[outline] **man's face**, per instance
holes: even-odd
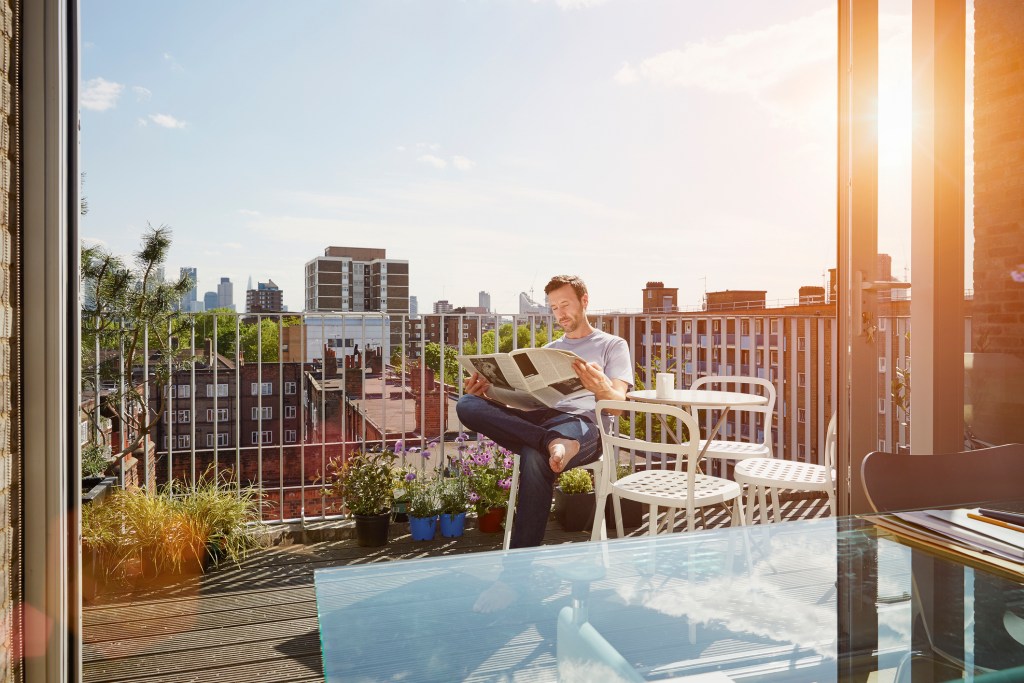
[[[570,285],[564,285],[550,292],[548,300],[552,313],[558,323],[570,337],[577,331],[586,320],[585,313],[588,300],[586,293],[581,300]]]

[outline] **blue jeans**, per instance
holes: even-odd
[[[558,475],[550,469],[548,446],[554,438],[565,438],[577,441],[580,445],[580,450],[565,469],[571,469],[597,460],[601,452],[600,432],[592,417],[567,413],[552,409],[524,411],[506,407],[480,397],[466,394],[457,402],[457,415],[464,426],[488,437],[500,446],[520,455],[520,471],[518,495],[510,543],[511,548],[538,546],[542,543],[550,511],[554,485]]]

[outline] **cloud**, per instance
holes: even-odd
[[[108,81],[101,77],[98,77],[85,82],[84,86],[80,95],[80,106],[85,109],[96,111],[103,111],[115,107],[118,99],[124,88],[124,84]]]
[[[441,146],[439,143],[427,143],[419,142],[421,143],[416,143],[415,147],[417,150],[421,150],[438,151]]]
[[[732,34],[718,40],[687,44],[681,49],[668,50],[643,60],[637,65],[625,64],[615,76],[617,82],[628,83],[643,80],[659,85],[703,88],[715,92],[760,92],[785,81],[808,64],[835,59],[835,6],[791,21],[744,33]]]
[[[136,96],[137,101],[141,102],[151,100],[152,92],[148,89],[141,86],[133,86],[132,89]]]
[[[179,72],[183,72],[184,68],[176,61],[172,54],[164,52],[162,56],[164,61],[169,67],[173,71]]]
[[[137,125],[140,127],[144,127],[148,126],[148,120],[144,118],[140,117],[135,121],[137,121]]]
[[[237,213],[247,216],[251,216],[255,217],[260,215],[260,212],[256,210],[246,209],[239,209]]]
[[[462,171],[468,171],[476,166],[476,162],[462,156],[457,155],[452,157],[452,163],[455,168]]]
[[[681,48],[664,51],[636,62],[625,62],[612,77],[618,85],[629,86],[644,83],[662,87],[698,89],[720,95],[745,96],[751,98],[770,113],[776,122],[796,122],[803,126],[820,119],[834,125],[835,93],[822,88],[821,83],[827,79],[833,84],[836,58],[836,8],[832,6],[802,17],[756,30],[731,34],[718,39],[686,44]]]
[[[242,249],[244,245],[238,242],[226,242],[221,245],[225,248],[235,250]]]
[[[443,169],[447,167],[447,162],[443,159],[437,156],[430,154],[425,154],[418,157],[417,161],[427,164],[439,169]]]
[[[180,129],[186,127],[186,122],[167,114],[150,114],[149,119],[154,123],[162,127],[173,129]]]

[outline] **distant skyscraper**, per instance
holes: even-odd
[[[450,302],[446,300],[438,300],[433,305],[433,314],[443,314],[448,313],[454,310],[454,306]]]
[[[414,319],[418,317],[418,301],[416,296],[411,295],[409,298],[409,316]]]
[[[181,277],[188,276],[193,286],[183,296],[180,303],[180,309],[186,312],[197,312],[198,307],[197,282],[197,269],[194,267],[182,267],[180,270]]]
[[[203,304],[206,311],[211,310],[217,308],[219,304],[218,293],[213,291],[209,291],[204,294]]]
[[[478,297],[478,306],[484,309],[485,312],[490,312],[491,308],[491,297],[489,293],[485,291],[480,291]]]
[[[221,277],[220,282],[217,288],[217,294],[218,298],[217,307],[222,308],[227,308],[233,311],[236,310],[233,299],[233,284],[228,277]]]
[[[271,280],[265,283],[258,283],[257,289],[249,289],[246,293],[246,313],[280,312],[284,310],[283,305],[283,291]]]

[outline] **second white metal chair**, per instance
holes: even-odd
[[[720,432],[710,443],[702,440],[701,447],[706,449],[705,458],[715,458],[728,460],[741,460],[749,458],[771,458],[773,454],[771,441],[773,417],[776,399],[776,388],[771,381],[755,377],[739,376],[706,376],[697,378],[691,386],[691,390],[704,389],[760,394],[765,397],[766,403],[762,405],[741,406],[732,408],[730,414],[737,413],[748,419],[741,421],[741,429],[745,421],[748,432],[745,438],[731,439]],[[721,429],[726,431],[729,427],[728,420]],[[695,408],[694,417],[698,416]]]
[[[767,521],[767,491],[771,492],[775,522],[781,521],[778,489],[805,491],[819,491],[827,493],[831,514],[836,516],[835,478],[836,446],[836,415],[832,414],[826,434],[824,465],[771,458],[757,458],[742,460],[735,465],[734,474],[736,482],[747,487],[747,522],[752,521],[755,494],[759,498],[762,523]]]
[[[685,510],[688,530],[694,530],[694,509],[735,500],[733,523],[744,524],[741,489],[736,482],[699,473],[697,468],[699,427],[694,417],[677,406],[625,401],[598,401],[597,406],[598,423],[602,430],[604,473],[614,472],[619,452],[630,451],[646,456],[661,457],[662,469],[644,469],[614,481],[609,477],[599,488],[592,540],[601,537],[596,531],[604,527],[605,497],[612,495],[617,535],[624,536],[620,500],[624,498],[636,500],[649,506],[648,533],[653,536],[658,530],[658,507],[668,508],[667,524],[670,531],[674,523],[676,509]],[[660,443],[618,434],[605,417],[620,412],[647,414],[666,420],[673,419],[687,428],[690,439],[682,443]]]

